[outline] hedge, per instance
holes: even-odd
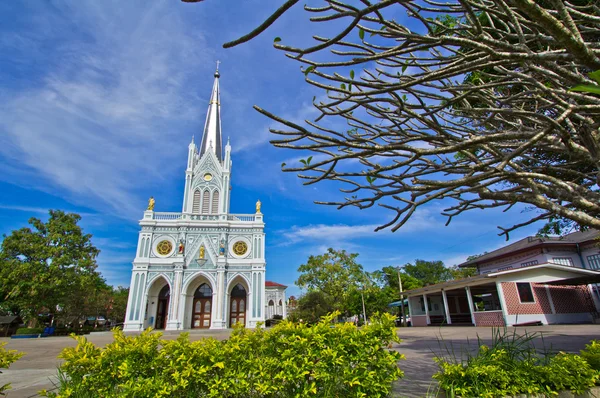
[[[394,317],[386,314],[374,318],[372,324],[360,329],[351,324],[330,324],[337,314],[332,314],[313,326],[284,321],[269,330],[236,328],[228,340],[220,341],[211,338],[190,342],[187,333],[182,333],[177,340],[160,340],[161,334],[148,330],[136,337],[128,337],[121,331],[113,331],[115,341],[102,350],[82,337],[74,337],[78,343],[76,347],[65,349],[59,357],[65,360],[59,369],[59,392],[42,392],[44,396],[57,397],[276,397],[380,397],[390,394],[393,381],[403,375],[396,362],[404,357],[391,349],[392,342],[399,342],[394,326]]]
[[[37,335],[43,333],[44,328],[18,328],[15,334],[18,335]]]
[[[513,396],[524,394],[528,396],[556,396],[559,392],[568,390],[575,394],[580,395],[594,387],[600,381],[600,341],[592,341],[580,355],[562,352],[537,351],[531,342],[536,335],[517,336],[515,331],[512,336],[505,333],[496,332],[492,343],[489,347],[480,342],[478,351],[473,355],[468,355],[464,361],[453,356],[435,358],[440,369],[433,377],[448,397],[480,397],[487,398]]]

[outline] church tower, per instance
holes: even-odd
[[[275,292],[269,281],[265,288],[265,238],[263,216],[260,203],[250,204],[256,211],[252,214],[230,214],[230,204],[232,161],[229,140],[223,149],[222,143],[220,94],[219,89],[220,74],[218,68],[214,75],[214,82],[199,148],[193,138],[188,147],[183,200],[181,213],[154,211],[154,201],[152,197],[141,221],[137,252],[134,261],[124,331],[139,331],[151,326],[156,329],[177,330],[197,328],[224,329],[239,323],[252,328],[259,322],[264,322],[266,313],[273,314],[274,300],[270,299]],[[284,293],[275,310],[276,314],[286,314]],[[265,302],[268,293],[269,303]]]

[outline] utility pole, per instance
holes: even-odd
[[[362,289],[361,292],[361,296],[362,302],[363,314],[364,326],[368,325],[367,324],[366,313],[364,299],[364,295]]]
[[[399,287],[401,306],[401,315],[404,328],[405,327],[407,327],[407,323],[404,308],[403,285],[402,287],[402,284],[400,271],[400,267],[397,267],[398,279],[399,283]]]

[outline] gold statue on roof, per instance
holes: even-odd
[[[259,214],[261,213],[261,202],[259,199],[256,203],[256,213]]]
[[[147,210],[152,211],[154,210],[155,202],[153,196],[151,196],[148,201],[148,205]]]

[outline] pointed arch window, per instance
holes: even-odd
[[[209,209],[210,193],[208,189],[204,191],[202,199],[202,214],[207,214],[209,213]]]
[[[213,193],[212,200],[211,213],[214,214],[218,214],[219,195],[219,190],[215,190]]]
[[[193,201],[192,212],[194,214],[199,214],[200,212],[201,193],[199,190],[195,190],[193,197]]]

